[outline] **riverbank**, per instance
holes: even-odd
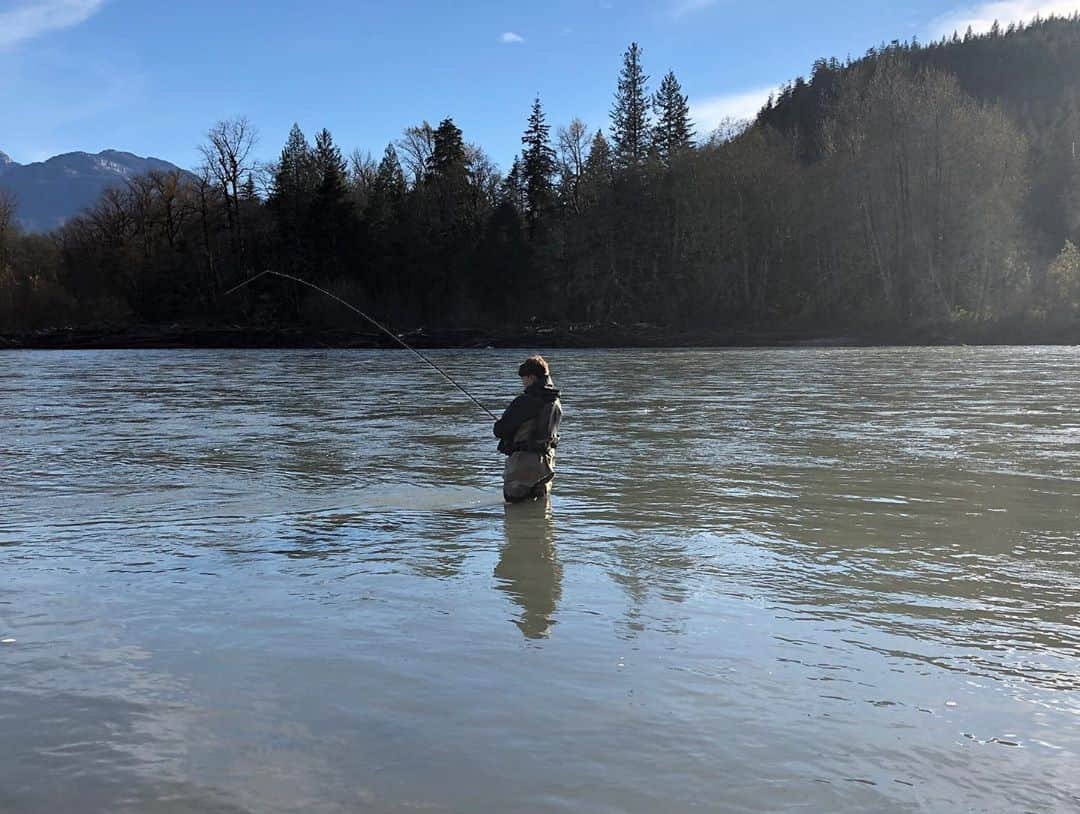
[[[423,329],[400,333],[401,339],[416,348],[593,348],[616,347],[856,347],[882,345],[1038,345],[1080,344],[1080,322],[1062,323],[1001,322],[912,328],[893,326],[839,330],[730,328],[714,330],[682,330],[658,325],[613,323],[565,326],[530,326],[514,331],[491,331],[467,329],[428,331]],[[59,328],[0,335],[0,349],[59,349],[280,348],[392,348],[397,346],[388,336],[372,330],[321,330],[299,327],[222,327],[169,325],[158,326]]]

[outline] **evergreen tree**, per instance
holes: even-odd
[[[427,175],[429,181],[455,185],[463,182],[467,172],[467,158],[462,132],[450,118],[443,120],[434,132],[432,153],[427,160]]]
[[[298,124],[294,124],[274,170],[270,198],[271,203],[282,202],[291,197],[298,195],[301,191],[312,187],[312,150]]]
[[[366,248],[366,261],[363,276],[369,291],[384,300],[389,289],[393,284],[395,266],[401,260],[402,248],[400,244],[407,188],[404,172],[392,142],[386,148],[376,170],[364,212],[367,239]]]
[[[662,81],[659,89],[653,97],[653,109],[657,116],[657,121],[653,136],[653,148],[657,156],[665,163],[669,163],[674,156],[693,145],[693,128],[690,118],[688,99],[682,92],[681,86],[673,72],[669,71]]]
[[[294,124],[275,168],[268,203],[276,229],[278,240],[287,268],[294,273],[303,273],[307,263],[306,253],[308,214],[312,205],[317,184],[313,152],[298,124]]]
[[[641,63],[642,50],[635,41],[624,54],[623,65],[620,72],[614,104],[611,111],[613,148],[616,164],[621,168],[638,166],[645,160],[649,149],[649,130],[647,78]]]
[[[612,149],[602,131],[598,130],[593,138],[583,172],[583,180],[591,198],[595,199],[599,192],[610,187],[613,181],[614,169]]]
[[[525,213],[531,234],[534,230],[545,213],[552,207],[554,199],[554,190],[552,180],[556,170],[555,153],[550,142],[550,127],[546,124],[540,99],[538,96],[534,101],[528,123],[527,129],[522,137],[524,147],[521,167],[526,200]]]
[[[458,233],[460,238],[469,229],[470,193],[468,154],[461,130],[455,125],[451,118],[443,120],[433,134],[432,152],[427,161],[427,173],[425,179],[425,188],[421,197],[426,212],[424,219],[429,227],[434,227],[443,234]]]
[[[416,264],[426,270],[421,280],[417,280],[418,296],[424,304],[422,308],[427,319],[443,319],[458,306],[458,299],[468,294],[457,282],[470,268],[470,252],[474,250],[475,233],[478,225],[472,215],[468,154],[462,133],[450,117],[441,122],[433,134],[431,155],[427,158],[424,184],[414,197],[417,230],[410,249],[416,259]]]
[[[406,194],[407,188],[403,170],[392,142],[386,148],[376,170],[364,214],[369,228],[377,233],[384,232],[399,213]]]
[[[317,194],[320,204],[336,205],[340,201],[347,199],[348,193],[348,167],[340,149],[333,142],[332,136],[328,130],[324,129],[317,134],[313,157],[314,167],[318,181]]]
[[[519,214],[524,212],[528,209],[527,194],[524,182],[524,171],[521,156],[515,156],[509,172],[502,182],[500,189],[500,203],[506,203],[513,207]]]
[[[250,172],[246,178],[245,182],[241,185],[239,196],[241,201],[250,204],[258,203],[259,199],[254,177]]]
[[[392,142],[386,148],[378,166],[373,186],[376,192],[398,201],[404,196],[406,189],[406,183],[403,170]]]
[[[345,247],[351,235],[353,208],[349,195],[347,163],[328,130],[324,129],[317,135],[313,155],[313,163],[317,184],[310,214],[311,229],[315,239],[316,260],[325,272],[340,271]]]

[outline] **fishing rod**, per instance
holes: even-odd
[[[350,310],[362,317],[435,370],[474,403],[478,407],[494,420],[499,420],[494,414],[438,365],[426,356],[411,346],[375,319],[331,292],[299,277],[271,270],[264,270],[224,292],[223,296],[227,296],[266,275],[270,275],[294,281],[313,289],[335,300]]]

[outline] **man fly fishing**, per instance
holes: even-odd
[[[560,392],[553,384],[547,362],[537,354],[525,360],[517,370],[525,391],[512,401],[494,427],[494,434],[499,440],[498,450],[508,456],[504,471],[504,498],[511,503],[548,497],[555,474],[555,450],[558,443],[562,409],[559,398]]]
[[[559,390],[554,387],[547,362],[538,354],[525,359],[518,371],[525,391],[513,401],[494,425],[494,433],[500,440],[498,450],[508,456],[504,472],[504,498],[511,503],[548,497],[555,472],[555,449],[558,443],[562,409],[559,399]],[[223,293],[228,295],[267,275],[289,280],[324,294],[363,318],[435,370],[491,418],[495,415],[438,365],[372,317],[330,291],[296,276],[267,269],[249,278]]]

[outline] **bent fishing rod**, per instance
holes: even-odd
[[[227,296],[266,275],[270,275],[294,281],[317,291],[335,300],[366,320],[435,370],[444,378],[467,397],[478,407],[494,420],[499,420],[494,414],[437,364],[414,348],[378,321],[351,304],[329,291],[301,278],[292,275],[271,270],[264,270],[224,292],[223,296]]]

